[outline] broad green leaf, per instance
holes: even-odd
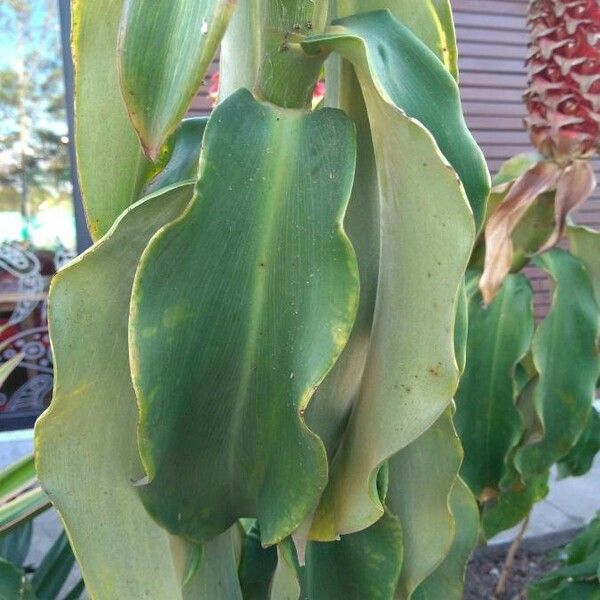
[[[169,156],[169,160],[165,167],[146,187],[145,194],[153,193],[159,190],[189,179],[196,179],[199,167],[199,157],[204,131],[208,122],[207,117],[185,119],[167,142],[166,147],[166,152]]]
[[[39,600],[55,600],[63,586],[69,575],[73,566],[75,559],[65,532],[63,531],[48,551],[37,568],[31,580],[31,584],[34,591]]]
[[[451,409],[447,409],[437,422],[418,438],[389,460],[389,486],[385,505],[398,517],[401,524],[404,549],[404,559],[397,594],[402,598],[411,598],[414,591],[442,562],[448,554],[456,532],[449,499],[457,478],[462,456],[462,449],[452,423]]]
[[[23,353],[19,353],[0,365],[0,386],[2,386],[11,374],[18,366],[23,359],[24,356]],[[2,477],[1,473],[0,477]]]
[[[585,427],[591,411],[600,366],[596,342],[599,331],[599,313],[592,286],[584,265],[579,259],[562,250],[556,249],[533,259],[534,264],[545,271],[552,278],[554,286],[551,310],[536,331],[532,346],[533,358],[539,374],[539,380],[533,393],[533,403],[544,430],[543,439],[529,443],[517,451],[514,462],[526,482],[530,478],[542,473],[571,450]]]
[[[369,347],[377,289],[379,262],[379,190],[370,130],[363,98],[358,81],[350,64],[344,61],[340,73],[340,107],[354,122],[357,129],[357,159],[354,185],[344,220],[344,226],[356,253],[360,278],[360,297],[357,315],[349,341],[333,368],[319,387],[309,405],[306,414],[307,425],[324,441],[330,461],[340,442],[353,403],[358,393]]]
[[[35,483],[36,477],[34,461],[34,456],[31,454],[25,456],[17,461],[8,466],[0,472],[0,500],[4,501],[18,493],[22,489]]]
[[[341,224],[352,185],[355,158],[353,126],[341,111],[325,109],[312,113],[257,103],[246,90],[241,90],[216,107],[204,135],[197,194],[183,217],[155,236],[142,257],[134,285],[130,331],[133,376],[140,407],[139,441],[148,483],[138,489],[149,512],[170,531],[198,541],[211,538],[241,517],[257,515],[264,545],[276,543],[294,531],[314,509],[326,482],[327,468],[324,444],[304,425],[303,414],[313,393],[344,348],[354,320],[358,295],[358,277],[355,257]]]
[[[332,600],[336,599],[353,600],[388,600],[393,598],[402,565],[403,552],[401,527],[399,521],[391,512],[386,510],[381,518],[374,524],[360,532],[342,536],[339,541],[309,543],[306,556],[306,589],[309,600]]]
[[[154,161],[167,138],[174,131],[185,114],[192,99],[198,90],[235,7],[235,0],[195,0],[191,2],[174,2],[170,0],[154,0],[150,7],[146,0],[124,0],[123,14],[120,28],[118,49],[120,82],[124,98],[132,122],[148,157]]]
[[[464,482],[458,478],[453,488],[450,498],[450,507],[456,523],[456,533],[451,547],[446,557],[442,563],[417,589],[413,595],[413,600],[437,600],[441,598],[448,600],[462,600],[465,574],[467,562],[477,543],[479,530],[479,515],[477,505],[470,491]]]
[[[365,85],[372,87],[385,99],[412,118],[420,122],[434,137],[442,153],[458,174],[464,186],[479,228],[482,224],[489,190],[489,175],[483,155],[468,130],[462,113],[457,83],[440,62],[418,38],[392,16],[389,11],[377,11],[336,20],[326,33],[313,36],[304,45],[308,50],[321,46],[338,52],[354,64],[364,91]]]
[[[33,592],[29,583],[23,571],[7,561],[0,558],[0,600],[38,600]]]
[[[75,140],[79,176],[88,226],[92,237],[95,241],[105,234],[122,211],[139,199],[141,190],[152,172],[153,166],[144,156],[120,92],[116,55],[118,31],[124,0],[72,0],[72,50],[75,70],[74,89],[76,110],[75,119]]]
[[[380,187],[381,252],[377,299],[368,355],[359,393],[341,445],[333,461],[329,485],[316,515],[311,534],[314,539],[335,539],[339,533],[345,534],[365,529],[384,513],[376,488],[377,473],[384,462],[423,433],[440,416],[450,403],[458,381],[458,369],[453,349],[454,327],[457,299],[473,240],[473,220],[463,189],[455,173],[439,151],[431,134],[417,121],[408,117],[379,86],[376,73],[369,70],[370,54],[355,29],[373,35],[370,26],[381,34],[380,40],[383,44],[390,29],[409,41],[409,46],[423,53],[424,47],[407,30],[396,23],[388,13],[380,12],[344,20],[350,29],[339,26],[330,35],[318,37],[319,43],[339,51],[354,63],[368,112]],[[435,61],[447,82],[449,74]]]
[[[0,557],[20,567],[24,567],[24,562],[31,546],[32,534],[33,529],[31,519],[9,533],[0,537]]]
[[[457,79],[458,73],[456,38],[452,13],[449,0],[422,0],[418,2],[411,0],[350,0],[337,0],[334,4],[336,8],[336,17],[346,17],[351,15],[379,10],[389,9],[393,16],[422,40],[452,74]]]
[[[455,424],[464,448],[465,455],[461,470],[461,475],[476,497],[482,498],[498,488],[505,471],[505,459],[508,452],[521,438],[524,426],[515,404],[515,389],[513,377],[516,366],[528,351],[532,340],[534,323],[533,310],[533,294],[530,284],[524,275],[509,275],[493,303],[487,308],[483,306],[479,291],[469,299],[469,325],[466,366],[456,396]]]
[[[32,489],[21,494],[0,506],[0,533],[5,533],[13,529],[22,523],[31,519],[42,512],[50,508],[51,504],[50,500],[44,491],[38,485]]]
[[[36,422],[36,459],[39,478],[62,517],[91,596],[98,598],[157,598],[182,599],[181,584],[184,568],[177,568],[172,557],[170,536],[150,519],[140,501],[132,483],[143,475],[136,440],[137,406],[130,378],[127,332],[129,305],[133,278],[141,253],[151,236],[161,227],[179,215],[191,198],[193,186],[189,183],[144,199],[125,212],[106,236],[55,276],[51,284],[49,321],[55,358],[55,390],[51,406]]]
[[[469,299],[467,293],[467,284],[466,279],[460,289],[458,300],[455,325],[454,338],[454,344],[456,359],[461,376],[466,366],[468,330],[468,313]]]
[[[595,456],[600,450],[600,414],[594,409],[585,428],[574,447],[570,451],[558,464],[558,469],[560,477],[575,476],[581,476],[587,473],[592,467]]]

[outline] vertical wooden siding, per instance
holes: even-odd
[[[490,170],[494,174],[505,160],[516,154],[533,150],[522,123],[525,112],[521,97],[526,85],[524,62],[527,44],[526,17],[528,0],[452,0],[460,55],[461,89],[465,114],[470,128],[485,154]],[[541,273],[530,269],[529,274],[536,292],[536,305],[538,316],[546,312],[549,302],[548,283]],[[599,190],[580,212],[574,218],[578,223],[600,228],[600,193]],[[190,113],[196,115],[211,112],[205,84],[194,101]],[[600,161],[595,160],[597,174],[600,180]],[[214,62],[212,71],[218,69],[218,61]]]

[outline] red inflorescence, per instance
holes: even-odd
[[[541,153],[562,163],[595,153],[600,145],[600,0],[531,0],[528,22],[530,33],[529,51],[527,60],[528,74],[528,89],[524,96],[529,115],[525,120],[532,142]]]

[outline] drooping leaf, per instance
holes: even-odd
[[[340,71],[340,106],[354,122],[357,129],[357,161],[353,188],[344,220],[344,226],[356,253],[360,278],[360,296],[357,314],[349,341],[336,363],[316,392],[306,412],[306,424],[324,441],[330,461],[337,449],[347,422],[352,405],[358,393],[369,347],[377,289],[379,262],[379,189],[370,130],[363,98],[358,81],[350,64],[344,61]]]
[[[543,428],[539,420],[534,403],[534,392],[539,379],[537,372],[530,378],[522,364],[528,360],[529,356],[516,367],[515,374],[516,407],[522,419],[522,430],[520,439],[508,450],[504,460],[504,471],[498,489],[492,489],[482,498],[481,517],[483,533],[488,540],[498,533],[515,526],[529,515],[535,503],[543,499],[548,493],[549,470],[527,481],[523,481],[514,463],[516,453],[522,444],[539,439],[543,436]]]
[[[551,310],[536,331],[532,346],[533,359],[539,373],[539,380],[533,393],[533,403],[544,430],[543,439],[531,442],[519,449],[515,456],[515,464],[525,481],[542,473],[571,450],[585,427],[591,411],[600,366],[596,342],[599,330],[599,313],[592,286],[584,264],[578,259],[565,251],[556,249],[535,258],[534,264],[548,273],[554,284]]]
[[[63,586],[69,575],[73,566],[75,559],[65,532],[63,531],[59,536],[45,555],[32,577],[31,582],[32,587],[39,600],[55,600]]]
[[[402,532],[398,519],[386,510],[381,518],[374,524],[360,532],[342,536],[339,541],[309,543],[306,556],[306,579],[307,595],[310,600],[331,600],[339,598],[350,600],[387,600],[393,598],[402,565],[403,550],[402,543]]]
[[[479,284],[485,303],[489,304],[493,300],[501,286],[504,279],[510,271],[513,261],[513,255],[512,234],[517,225],[531,208],[540,195],[554,188],[561,174],[560,168],[555,162],[543,161],[536,164],[516,180],[488,220],[485,226],[485,255],[484,270]]]
[[[188,183],[149,197],[125,212],[108,234],[91,249],[73,261],[53,278],[50,293],[50,327],[55,357],[55,389],[52,404],[36,423],[36,458],[39,477],[63,519],[91,596],[99,598],[182,598],[181,587],[185,565],[177,566],[172,556],[169,535],[148,517],[132,484],[143,475],[136,442],[137,406],[130,378],[127,332],[129,304],[134,273],[141,254],[150,237],[161,227],[179,215],[191,198],[193,185]]]
[[[456,483],[462,456],[462,449],[452,423],[451,409],[447,409],[437,422],[418,438],[389,460],[389,483],[386,504],[401,523],[404,549],[404,559],[397,594],[402,598],[411,598],[414,591],[446,558],[456,533],[455,523],[451,510],[449,498]]]
[[[287,110],[256,102],[244,89],[217,106],[205,133],[196,197],[182,218],[156,235],[144,254],[133,287],[131,324],[132,368],[141,414],[139,430],[141,454],[150,483],[138,489],[148,510],[170,531],[197,540],[211,538],[242,516],[258,516],[263,544],[274,544],[289,535],[314,509],[326,480],[326,456],[322,443],[305,425],[302,417],[311,396],[346,344],[355,315],[358,293],[355,256],[341,225],[352,182],[355,156],[352,123],[339,111],[325,109],[310,113]]]
[[[541,249],[540,253],[555,246],[561,239],[566,231],[568,214],[582,205],[592,194],[596,188],[597,183],[594,171],[590,161],[586,159],[574,161],[564,168],[558,180],[555,199],[555,226],[552,234]]]
[[[124,0],[118,47],[120,83],[130,117],[148,157],[155,160],[166,139],[176,128],[185,114],[193,97],[198,90],[235,7],[235,0],[195,0],[191,2],[174,2],[170,0],[154,0],[150,9],[146,0]]]
[[[558,472],[561,477],[574,476],[581,476],[587,473],[592,467],[595,456],[600,452],[600,415],[597,410],[593,410],[589,420],[583,432],[575,445],[565,457],[558,462]]]
[[[479,514],[477,505],[468,487],[462,480],[458,479],[452,491],[450,498],[450,507],[456,523],[456,531],[452,545],[445,559],[436,569],[416,590],[412,596],[413,600],[437,600],[441,598],[448,600],[462,600],[465,574],[467,562],[477,543],[479,530]]]
[[[314,36],[303,44],[309,49],[320,46],[337,51],[354,64],[364,91],[365,85],[372,86],[410,117],[420,122],[434,137],[442,153],[458,174],[464,186],[479,228],[482,223],[490,184],[488,171],[482,154],[466,126],[461,107],[458,87],[451,75],[418,37],[400,23],[387,11],[377,11],[336,20],[326,33]]]
[[[384,513],[376,488],[377,473],[384,462],[423,433],[442,413],[449,404],[457,384],[458,370],[453,350],[454,326],[457,298],[473,239],[473,221],[463,190],[453,170],[444,159],[430,134],[416,121],[406,116],[381,89],[379,76],[386,77],[387,68],[401,69],[405,63],[386,36],[392,36],[394,42],[408,41],[405,50],[419,53],[446,85],[453,86],[452,78],[422,44],[387,13],[376,12],[345,20],[329,34],[317,37],[315,42],[339,51],[354,63],[367,108],[377,166],[381,196],[379,209],[383,226],[377,302],[368,355],[359,393],[342,443],[333,461],[329,485],[315,518],[310,537],[322,540],[335,539],[337,535],[363,530]],[[388,60],[368,70],[374,59],[370,44],[376,32],[380,43],[390,43]],[[405,72],[405,85],[410,80],[410,70]]]
[[[511,275],[506,278],[498,296],[490,306],[484,308],[480,293],[473,294],[469,301],[469,326],[466,367],[461,379],[456,396],[455,424],[464,448],[465,455],[461,470],[462,477],[477,497],[487,496],[490,490],[497,490],[505,470],[505,458],[508,452],[521,438],[524,426],[515,404],[514,371],[517,364],[529,350],[533,334],[533,292],[525,275]]]
[[[338,0],[334,3],[336,8],[336,17],[343,17],[372,11],[389,9],[394,17],[413,32],[418,38],[422,40],[452,74],[457,79],[458,73],[456,38],[453,19],[449,0],[426,0],[416,3],[412,0],[342,0]]]
[[[120,92],[116,55],[118,31],[124,0],[73,0],[72,5],[72,50],[75,70],[74,89],[76,110],[75,119],[75,142],[77,154],[78,172],[89,230],[92,237],[95,241],[105,234],[122,211],[139,199],[141,190],[153,171],[152,165],[144,156]]]
[[[483,532],[486,539],[490,539],[499,533],[515,526],[528,516],[536,503],[545,498],[549,490],[548,485],[549,475],[547,471],[523,483],[517,473],[511,471],[510,476],[504,480],[499,495],[485,502],[482,509],[481,519]]]

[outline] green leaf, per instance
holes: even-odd
[[[5,533],[13,529],[28,520],[50,508],[51,504],[50,500],[44,491],[40,487],[36,487],[19,495],[0,506],[0,533]]]
[[[34,460],[33,454],[30,454],[9,465],[0,472],[0,500],[5,501],[9,498],[12,497],[25,488],[34,484],[36,479]]]
[[[513,378],[516,366],[528,351],[532,340],[534,323],[533,310],[533,292],[525,275],[508,275],[497,297],[487,308],[483,306],[481,295],[478,291],[469,299],[469,325],[466,366],[456,396],[455,424],[464,448],[465,455],[460,474],[477,498],[487,496],[493,490],[498,490],[500,482],[505,472],[505,458],[510,449],[518,443],[523,432],[524,425],[515,405],[515,386]]]
[[[570,245],[571,252],[581,260],[585,264],[593,287],[596,300],[600,305],[600,232],[581,226],[569,226],[567,230],[567,235]]]
[[[456,483],[462,456],[462,449],[452,423],[451,409],[447,409],[437,422],[418,438],[389,460],[389,485],[386,503],[389,508],[398,518],[401,524],[404,549],[404,559],[397,594],[403,598],[410,598],[415,590],[445,559],[455,536],[455,524],[449,503],[451,491]]]
[[[600,583],[598,579],[600,568],[600,520],[597,516],[566,548],[566,559],[563,565],[528,588],[528,597],[534,600],[586,600],[591,599],[596,600],[600,599]]]
[[[23,353],[19,353],[4,362],[0,364],[0,386],[2,386],[11,374],[18,366],[24,357]],[[2,477],[1,473],[0,477]]]
[[[300,568],[297,559],[293,543],[290,537],[277,545],[277,565],[274,573],[269,596],[269,600],[299,600],[301,593],[301,587]]]
[[[377,290],[379,263],[379,189],[373,148],[367,114],[359,84],[350,64],[345,61],[341,64],[340,79],[340,107],[353,121],[357,129],[357,161],[353,188],[344,220],[344,226],[356,253],[360,279],[360,296],[357,314],[350,338],[340,357],[316,392],[306,411],[306,424],[324,441],[330,461],[333,457],[343,434],[351,408],[359,389],[369,347]]]
[[[413,600],[437,600],[441,598],[448,600],[462,600],[465,574],[467,562],[477,543],[479,531],[479,514],[477,505],[468,487],[462,480],[458,479],[453,487],[450,499],[450,507],[456,523],[456,531],[452,545],[445,559],[441,564],[416,590],[412,596]]]
[[[318,37],[319,42],[340,52],[354,63],[368,112],[381,193],[379,210],[382,223],[381,256],[377,300],[369,349],[360,389],[343,441],[333,461],[329,485],[315,518],[311,538],[322,540],[335,539],[337,535],[360,531],[376,521],[384,512],[376,488],[377,473],[384,462],[423,433],[443,412],[450,403],[458,381],[458,369],[453,349],[454,327],[457,299],[473,238],[473,220],[464,192],[454,172],[440,153],[430,133],[396,106],[381,90],[377,76],[368,69],[370,55],[356,30],[370,37],[376,31],[381,43],[386,43],[386,34],[395,32],[429,58],[430,54],[407,30],[396,23],[388,13],[378,12],[342,21],[350,28],[338,27],[330,35]],[[444,79],[454,85],[450,76],[432,56]],[[394,54],[400,62],[386,65],[400,69],[403,59]]]
[[[489,188],[489,176],[484,158],[467,127],[462,113],[457,83],[440,62],[419,39],[400,23],[387,11],[379,11],[349,17],[335,21],[333,26],[324,34],[313,36],[303,44],[309,51],[321,46],[338,52],[353,63],[364,91],[365,85],[372,86],[409,116],[418,121],[433,135],[442,153],[454,168],[461,179],[470,202],[478,228],[482,225]]]
[[[492,490],[483,498],[482,515],[482,527],[487,540],[502,531],[515,526],[529,515],[534,505],[548,494],[549,471],[542,472],[539,476],[523,481],[514,463],[514,458],[520,446],[533,440],[539,440],[543,435],[543,429],[534,405],[534,394],[539,378],[536,371],[532,376],[527,373],[523,365],[531,359],[531,351],[517,367],[515,374],[514,389],[517,394],[516,407],[522,419],[522,434],[518,442],[509,449],[504,459],[505,468],[498,490]]]
[[[31,584],[36,595],[41,600],[55,600],[63,586],[69,575],[73,566],[75,559],[65,532],[63,531],[51,547],[36,570],[31,580]]]
[[[38,600],[33,592],[29,583],[23,571],[6,560],[0,559],[0,600]]]
[[[179,215],[191,198],[193,187],[189,182],[144,199],[125,212],[106,236],[55,276],[51,284],[49,320],[55,358],[55,394],[49,409],[37,420],[35,433],[38,476],[62,517],[83,573],[90,596],[100,598],[139,598],[142,589],[145,598],[181,599],[181,583],[187,561],[175,564],[171,550],[176,543],[147,514],[132,483],[143,475],[136,440],[137,409],[135,396],[130,379],[127,331],[129,306],[133,278],[142,250],[158,229]]]
[[[81,578],[74,587],[64,596],[63,600],[79,600],[85,589],[84,581]]]
[[[175,129],[185,114],[192,99],[198,90],[235,7],[235,2],[231,0],[198,0],[175,3],[171,0],[154,0],[150,9],[146,0],[124,0],[123,14],[120,28],[118,50],[120,83],[130,117],[148,157],[155,160],[166,139]]]
[[[356,14],[389,9],[393,16],[416,35],[438,58],[457,80],[458,72],[456,38],[451,8],[449,0],[426,0],[416,3],[412,0],[347,0],[338,0],[334,3],[336,7],[336,17],[345,17]]]
[[[239,525],[236,524],[228,530],[202,546],[202,555],[199,568],[193,577],[184,587],[184,600],[242,600],[242,593],[238,576],[242,542]]]
[[[556,249],[533,259],[534,264],[548,273],[554,284],[551,311],[537,329],[532,346],[533,359],[539,373],[539,380],[533,393],[533,403],[544,430],[543,439],[529,443],[516,452],[515,464],[525,480],[542,473],[571,450],[585,427],[591,411],[600,366],[596,342],[599,331],[599,312],[590,280],[582,261],[564,251]]]
[[[32,533],[32,522],[31,519],[9,533],[4,535],[0,539],[0,557],[22,568],[31,545]]]
[[[401,527],[397,518],[390,512],[386,510],[381,518],[374,524],[360,532],[342,536],[340,540],[325,543],[315,542],[308,543],[306,558],[306,583],[308,598],[312,600],[332,600],[336,599],[353,600],[386,600],[393,598],[402,565],[403,548]]]
[[[594,459],[596,455],[600,450],[600,414],[594,409],[584,430],[575,445],[565,457],[558,462],[558,469],[560,477],[575,476],[581,476],[589,472],[593,464]]]
[[[76,107],[75,124],[75,140],[79,175],[87,221],[92,238],[96,240],[106,233],[123,210],[139,199],[142,188],[152,173],[153,166],[144,156],[121,95],[117,70],[116,54],[118,31],[124,0],[72,0],[72,50],[75,69],[74,90]]]
[[[346,344],[356,312],[358,279],[355,257],[341,224],[352,183],[355,159],[353,126],[340,110],[324,109],[312,113],[282,109],[257,102],[243,89],[216,107],[205,133],[196,196],[183,217],[156,235],[142,257],[132,296],[131,336],[133,376],[141,412],[139,429],[141,456],[150,482],[139,489],[147,510],[170,531],[198,541],[210,538],[229,527],[238,517],[258,515],[264,545],[276,543],[292,532],[313,511],[326,481],[327,467],[323,444],[305,425],[302,417],[310,398]]]
[[[199,167],[199,157],[204,131],[208,122],[207,117],[185,119],[167,142],[165,150],[169,157],[169,160],[165,167],[146,187],[145,194],[150,194],[189,179],[196,179]]]
[[[256,521],[252,528],[246,536],[243,543],[242,554],[239,571],[239,578],[244,600],[264,600],[268,597],[270,585],[278,562],[277,549],[273,546],[265,548],[261,545],[260,530]]]

